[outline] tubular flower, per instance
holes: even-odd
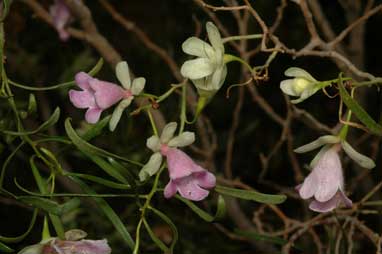
[[[325,135],[310,143],[293,150],[298,153],[305,153],[320,147],[323,146],[322,148],[309,165],[313,168],[310,174],[305,178],[304,182],[296,187],[299,192],[301,198],[306,199],[314,198],[309,207],[312,211],[322,212],[328,212],[336,208],[342,203],[347,207],[351,207],[352,201],[344,194],[344,181],[341,163],[338,153],[341,148],[343,149],[348,156],[361,166],[370,169],[375,167],[375,162],[366,156],[359,153],[350,146],[350,144],[336,136]]]
[[[347,207],[352,207],[352,201],[345,195],[343,190],[344,186],[344,182],[342,168],[338,152],[338,146],[334,146],[324,152],[317,162],[312,171],[305,179],[301,185],[297,187],[300,197],[304,199],[314,198],[313,199],[309,206],[310,209],[317,212],[328,212],[338,207],[342,202]]]
[[[193,82],[201,96],[206,97],[210,97],[218,91],[223,84],[227,74],[227,68],[224,59],[224,46],[219,32],[216,26],[211,22],[207,22],[206,28],[209,40],[211,45],[196,37],[190,37],[182,44],[182,48],[185,53],[197,57],[196,59],[186,61],[181,68],[181,73],[185,78],[189,78]]]
[[[147,141],[147,147],[151,149],[154,153],[150,158],[147,164],[142,169],[139,174],[139,176],[142,181],[155,174],[159,169],[162,162],[162,158],[164,155],[167,159],[167,164],[169,172],[170,180],[166,186],[164,192],[164,196],[167,198],[174,196],[178,191],[181,196],[189,200],[198,201],[202,200],[208,196],[209,192],[208,190],[214,187],[216,183],[216,179],[214,175],[195,163],[189,156],[176,147],[183,147],[192,144],[195,139],[194,133],[190,132],[186,132],[174,137],[177,125],[174,121],[165,126],[160,137],[154,136],[150,137]]]
[[[58,33],[61,40],[63,41],[67,41],[70,37],[69,33],[65,30],[66,25],[68,24],[71,18],[71,14],[69,9],[63,0],[55,0],[54,4],[49,7],[50,14],[53,20],[53,24]]]
[[[119,120],[124,109],[130,105],[135,95],[138,95],[143,90],[145,83],[145,78],[140,78],[134,79],[132,85],[131,82],[128,67],[126,62],[119,62],[116,67],[116,74],[123,87],[117,85],[113,83],[96,79],[84,72],[77,73],[75,77],[75,82],[83,91],[73,90],[69,90],[69,98],[73,105],[78,108],[86,108],[88,109],[85,115],[85,118],[88,123],[96,123],[99,119],[102,111],[112,106],[118,102],[121,101],[114,111],[109,124],[110,130],[114,130]]]
[[[284,74],[289,77],[294,77],[291,79],[283,80],[280,84],[280,89],[287,95],[299,97],[300,98],[290,101],[293,103],[298,103],[303,101],[314,94],[320,89],[319,82],[314,78],[306,71],[300,68],[296,67],[291,67],[286,70]]]

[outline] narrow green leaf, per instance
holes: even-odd
[[[29,96],[28,108],[27,110],[28,114],[34,114],[36,112],[37,108],[37,104],[36,99],[33,93],[32,92]]]
[[[11,253],[15,251],[9,247],[1,242],[0,243],[0,252],[5,253]]]
[[[48,193],[47,188],[46,190],[46,185],[43,179],[40,174],[38,169],[35,164],[34,160],[36,157],[36,155],[33,155],[29,160],[32,171],[34,177],[39,190],[42,194],[44,194]]]
[[[128,182],[122,174],[117,170],[109,163],[105,160],[99,156],[93,155],[88,156],[88,157],[109,175],[116,179],[117,180],[125,184],[129,184]]]
[[[11,3],[12,3],[12,0],[3,0],[3,9],[1,15],[0,22],[3,22],[7,15],[8,15]]]
[[[2,132],[9,135],[14,135],[18,136],[23,135],[31,135],[45,130],[49,128],[55,124],[59,119],[60,115],[60,109],[57,107],[49,119],[42,124],[36,129],[32,131],[27,131],[21,132],[15,131],[1,130],[1,132]]]
[[[114,154],[97,147],[93,145],[80,138],[71,125],[70,121],[70,117],[65,120],[65,129],[67,134],[69,138],[74,144],[79,149],[84,152],[88,154],[92,154],[101,156],[106,157],[110,157],[122,160],[123,161],[139,166],[143,166],[142,164]]]
[[[31,220],[27,229],[24,233],[18,236],[12,237],[10,237],[0,236],[0,241],[8,243],[16,243],[22,241],[25,237],[29,235],[29,234],[33,228],[35,224],[36,219],[38,214],[38,209],[34,209],[34,211]]]
[[[66,173],[66,175],[71,176],[73,176],[91,181],[114,189],[125,189],[123,190],[130,189],[131,187],[131,186],[127,184],[122,184],[107,180],[106,180],[103,178],[91,175],[86,174],[74,173]]]
[[[173,233],[173,238],[172,242],[170,246],[170,254],[174,253],[173,252],[173,250],[179,238],[179,236],[177,228],[170,218],[162,212],[152,207],[149,207],[149,209],[155,213],[158,216],[165,222],[169,225]]]
[[[169,248],[158,238],[152,230],[150,226],[146,220],[146,219],[143,218],[143,222],[145,227],[151,238],[154,242],[164,253],[168,253],[169,252]]]
[[[338,81],[338,85],[341,98],[350,111],[351,110],[364,125],[374,134],[379,135],[377,136],[382,136],[382,126],[375,122],[373,118],[359,105],[357,101],[352,98],[346,90],[342,82],[341,77],[339,83]]]
[[[105,200],[101,198],[97,198],[93,197],[92,199],[94,200],[114,226],[117,231],[119,232],[123,239],[132,251],[134,249],[134,245],[135,245],[134,241],[128,231],[127,231],[125,226],[118,216]],[[85,193],[92,194],[98,194],[93,190],[81,180],[75,177],[70,177],[72,180],[79,184],[82,189],[83,189]]]
[[[103,119],[95,124],[81,136],[82,139],[86,141],[88,141],[101,134],[105,126],[107,126],[107,125],[110,120],[111,116],[110,115],[103,118]]]
[[[225,215],[225,211],[226,211],[224,198],[223,198],[220,194],[218,199],[217,210],[214,216],[211,215],[200,208],[193,202],[178,195],[174,196],[184,203],[190,208],[200,217],[204,220],[208,222],[211,222],[216,221],[220,219]]]
[[[255,201],[262,203],[269,204],[278,204],[282,203],[286,200],[286,196],[284,195],[279,195],[265,194],[255,191],[251,191],[232,188],[220,186],[216,186],[215,191],[223,195],[234,197],[246,200],[250,200]]]
[[[62,209],[58,203],[52,200],[44,198],[31,196],[19,196],[17,199],[22,202],[26,204],[30,205],[34,207],[39,208],[55,215],[59,215],[62,213]]]

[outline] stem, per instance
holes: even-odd
[[[353,82],[352,86],[357,87],[365,86],[376,85],[382,85],[382,77],[377,77],[374,79],[369,81],[354,83]]]
[[[186,88],[187,90],[186,86],[183,86],[182,88],[181,105],[180,123],[179,134],[181,134],[183,132],[186,120]]]
[[[234,61],[240,62],[241,63],[246,66],[248,70],[252,73],[252,71],[253,71],[251,66],[245,61],[239,57],[233,55],[227,54],[225,54],[224,57],[224,63],[228,63]]]
[[[156,126],[152,115],[150,109],[146,110],[146,111],[150,121],[150,123],[152,127],[154,134],[154,135],[159,136],[158,133],[157,127]]]

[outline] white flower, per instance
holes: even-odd
[[[120,119],[123,112],[131,103],[135,96],[140,94],[143,90],[146,82],[145,78],[141,77],[136,78],[131,82],[129,70],[127,62],[123,61],[116,64],[116,75],[118,79],[126,91],[125,99],[122,100],[114,110],[111,119],[109,123],[109,130],[114,131]]]
[[[201,96],[210,97],[218,91],[223,84],[227,74],[227,68],[224,59],[224,46],[219,32],[216,26],[211,22],[207,22],[206,27],[209,40],[211,45],[196,37],[190,37],[181,45],[184,52],[190,55],[199,57],[195,59],[186,61],[181,68],[181,74],[186,78],[191,79]]]
[[[303,101],[321,89],[319,85],[320,82],[311,76],[309,73],[302,69],[297,67],[291,67],[286,70],[284,74],[289,77],[294,77],[291,79],[283,80],[280,84],[280,89],[287,95],[299,97],[300,98],[290,101],[295,104]]]
[[[162,155],[161,150],[171,148],[182,147],[187,146],[191,144],[195,141],[195,134],[192,132],[184,132],[179,135],[174,137],[175,132],[177,128],[177,122],[169,122],[164,128],[160,136],[160,137],[154,135],[147,139],[146,146],[154,152],[151,156],[149,160],[140,171],[139,176],[140,180],[143,181],[149,177],[155,174],[159,169],[162,162]]]

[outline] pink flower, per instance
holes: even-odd
[[[209,193],[208,189],[215,187],[216,183],[216,179],[214,175],[198,165],[186,154],[180,150],[175,148],[171,148],[166,145],[161,145],[161,154],[167,157],[167,162],[170,179],[164,190],[164,196],[167,198],[174,196],[178,191],[181,196],[189,200],[198,201],[205,199]]]
[[[69,9],[63,0],[55,0],[54,4],[50,7],[50,16],[51,14],[53,20],[53,24],[59,34],[60,39],[63,41],[67,41],[70,37],[69,33],[65,30],[66,25],[68,24],[71,18],[71,14]]]
[[[113,83],[108,82],[99,80],[90,76],[86,72],[81,72],[75,75],[75,79],[76,83],[83,91],[71,90],[69,92],[69,97],[74,106],[78,108],[86,108],[88,109],[85,115],[85,118],[88,123],[96,123],[99,119],[102,111],[110,107],[115,104],[122,99],[131,97],[131,93],[129,90],[125,90],[121,87]]]
[[[344,181],[341,163],[338,153],[339,146],[335,145],[324,151],[315,164],[312,171],[305,179],[303,183],[296,187],[299,192],[300,198],[307,199],[313,198],[313,200],[309,206],[310,209],[317,212],[328,212],[338,207],[342,203],[347,207],[352,207],[352,202],[344,193]]]
[[[81,253],[102,254],[111,254],[111,249],[108,244],[106,240],[87,240],[73,241],[61,240],[57,239],[45,245],[42,249],[41,254],[77,254]]]

